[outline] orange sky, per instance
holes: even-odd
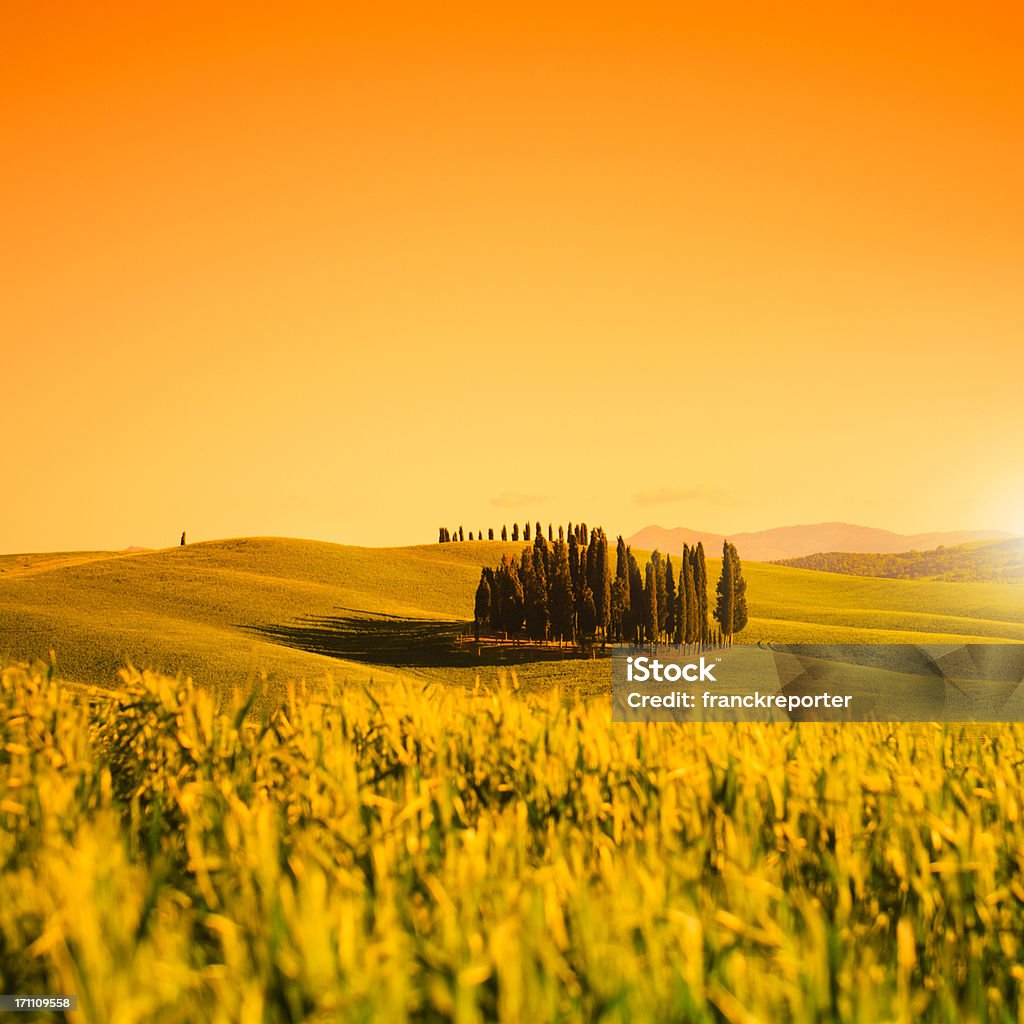
[[[840,518],[904,531],[991,527],[1024,532],[1024,329],[1024,11],[1019,4],[823,3],[498,5],[357,4],[27,4],[5,11],[2,92],[2,381],[6,494],[0,509],[0,550],[112,547],[246,534],[281,534],[378,545],[433,540],[439,521],[472,529],[518,518],[582,518],[628,533],[650,522],[731,531]]]

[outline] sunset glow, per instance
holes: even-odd
[[[514,520],[586,518],[625,533],[651,522],[725,532],[837,519],[904,531],[1024,528],[1017,482],[1023,479],[1024,197],[1024,10],[1018,4],[865,4],[407,5],[130,4],[26,5],[5,14],[2,275],[4,459],[9,484],[0,519],[2,551],[172,545],[183,528],[192,540],[263,533],[367,544],[431,542],[440,522],[475,530]]]

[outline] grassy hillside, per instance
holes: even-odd
[[[183,672],[221,687],[244,684],[262,671],[273,681],[288,678],[322,679],[329,671],[337,679],[393,678],[395,672],[472,683],[478,669],[468,648],[460,660],[449,658],[451,636],[467,627],[480,566],[496,564],[502,552],[522,545],[488,542],[373,549],[276,538],[242,538],[129,554],[78,553],[62,562],[58,556],[40,556],[24,571],[0,575],[0,656],[42,658],[55,648],[61,674],[80,681],[110,683],[125,661],[171,673]],[[1024,586],[991,584],[955,584],[867,579],[747,562],[751,623],[743,639],[783,642],[962,642],[974,640],[1024,640]],[[605,686],[608,668],[597,661],[542,661],[518,670],[526,686],[555,680],[588,691]],[[709,560],[709,577],[716,580],[720,564]]]
[[[895,554],[868,554],[833,551],[784,560],[779,563],[793,567],[861,576],[902,579],[935,579],[955,582],[970,581],[1024,582],[1024,537],[1011,540],[966,544],[925,551],[907,551]]]
[[[750,622],[742,636],[743,642],[945,643],[949,642],[1024,641],[1024,586],[989,583],[965,584],[860,578],[787,567],[768,563],[744,562]],[[721,559],[707,559],[712,602],[721,566]],[[634,552],[642,563],[650,556],[647,551]]]
[[[360,678],[369,678],[364,666],[268,641],[257,631],[268,626],[348,612],[441,620],[465,617],[455,612],[472,592],[482,559],[499,558],[501,545],[433,546],[382,551],[296,540],[244,538],[85,561],[0,578],[0,654],[16,657],[45,657],[55,647],[62,674],[81,681],[110,682],[126,660],[174,673],[181,671],[221,684],[240,684],[262,669],[273,678],[322,678],[328,671],[341,678],[355,670]]]

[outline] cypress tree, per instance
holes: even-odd
[[[523,549],[523,563],[526,568],[525,574],[521,574],[524,582],[525,619],[527,632],[531,639],[541,641],[547,638],[549,622],[549,612],[547,586],[543,565],[543,558],[538,550]]]
[[[738,634],[743,631],[748,622],[748,615],[746,597],[746,584],[737,550],[734,545],[730,545],[734,562],[734,590],[735,594],[734,617],[734,632]]]
[[[501,597],[494,569],[485,568],[482,574],[488,585],[490,596],[490,603],[488,620],[491,628],[496,631],[501,630]]]
[[[464,541],[463,527],[460,525],[458,529],[458,538],[460,542]]]
[[[746,627],[748,620],[746,597],[746,582],[743,576],[741,563],[735,546],[727,541],[723,545],[723,561],[722,572],[717,589],[718,596],[715,617],[721,626],[721,643],[731,646],[734,635],[739,633]]]
[[[519,539],[519,527],[518,523],[514,523],[512,530],[512,541],[516,543]]]
[[[692,644],[699,643],[701,639],[700,620],[700,603],[697,590],[697,559],[696,548],[685,549],[685,562],[686,570],[685,581],[686,623],[685,642]]]
[[[735,595],[734,563],[730,555],[728,541],[723,544],[723,555],[721,575],[716,588],[717,598],[716,606],[713,615],[720,625],[722,634],[728,638],[732,636],[734,629]]]
[[[581,596],[582,590],[579,578],[579,551],[577,541],[575,537],[570,535],[568,543],[568,559],[572,583],[572,592],[574,596],[574,600]]]
[[[592,591],[596,591],[598,585],[597,576],[597,545],[596,536],[592,534],[585,551],[584,576],[587,585]]]
[[[622,641],[627,635],[630,604],[629,569],[629,562],[630,552],[620,534],[617,539],[615,580],[612,585],[612,595],[614,628],[616,639]]]
[[[549,602],[552,634],[561,641],[572,641],[574,637],[575,603],[568,551],[565,544],[555,542],[552,555],[553,566],[549,589]]]
[[[514,635],[522,627],[524,616],[524,593],[515,562],[507,552],[503,557],[497,573],[498,586],[501,594],[501,610],[502,628],[507,635]]]
[[[489,527],[488,532],[488,540],[493,542],[494,538],[494,529]]]
[[[644,588],[644,599],[643,630],[646,641],[650,643],[656,643],[658,638],[658,614],[657,570],[653,561],[648,561],[646,568],[646,576]]]
[[[601,631],[604,644],[608,641],[611,616],[611,576],[607,537],[601,529],[598,539],[596,561],[596,574],[597,586],[594,592],[598,627]]]
[[[612,638],[620,642],[624,635],[626,614],[627,614],[629,597],[628,582],[617,575],[611,582],[610,593],[610,626]]]
[[[501,532],[501,539],[503,542],[508,540],[507,527],[503,524]]]
[[[597,616],[593,592],[589,586],[585,586],[580,612],[579,621],[581,635],[586,639],[593,639],[597,626]]]
[[[664,575],[666,604],[664,622],[664,631],[667,640],[674,640],[675,632],[676,593],[676,586],[671,556],[666,554],[665,561],[665,571]]]
[[[487,570],[482,570],[481,577],[475,596],[474,620],[475,624],[475,637],[479,641],[481,628],[488,620],[490,613],[491,596],[490,587],[487,576]]]
[[[676,613],[677,627],[682,643],[688,643],[688,598],[687,583],[689,571],[689,550],[688,545],[684,544],[680,565],[678,587]]]
[[[523,535],[523,541],[529,542],[531,538],[531,527],[528,521],[524,524]]]
[[[549,521],[548,530],[548,538],[549,542],[553,542],[554,538],[552,525]]]
[[[709,620],[708,613],[709,609],[708,598],[707,573],[703,542],[698,542],[696,553],[694,582],[697,593],[698,615],[698,642],[706,643],[709,636]]]
[[[654,568],[657,593],[658,618],[656,626],[659,637],[665,633],[666,621],[666,609],[667,599],[665,569],[664,561],[659,551],[655,550],[651,557],[651,562]]]
[[[534,541],[534,550],[537,554],[545,576],[546,585],[549,583],[552,570],[552,556],[551,551],[542,533],[536,533]]]
[[[635,644],[642,640],[645,600],[643,580],[638,562],[630,551],[628,558],[629,566],[629,583],[630,605],[627,634],[628,639]]]
[[[629,550],[622,536],[620,534],[617,538],[615,576],[628,582],[628,564]]]
[[[540,521],[535,522],[535,537],[542,537],[542,527]]]
[[[537,538],[532,554],[532,562],[534,570],[542,581],[545,592],[547,595],[549,583],[548,581],[549,569],[549,552],[546,544],[542,538]]]

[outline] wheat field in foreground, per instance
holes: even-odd
[[[188,681],[127,672],[118,694],[66,687],[42,670],[13,665],[3,671],[0,689],[0,991],[77,993],[79,1022],[484,1021],[752,1021],[1021,1020],[1024,830],[1019,799],[1024,729],[957,726],[612,726],[605,702],[570,705],[557,696],[522,696],[509,684],[491,691],[378,685],[314,697],[295,692],[274,712],[216,711],[212,700]]]

